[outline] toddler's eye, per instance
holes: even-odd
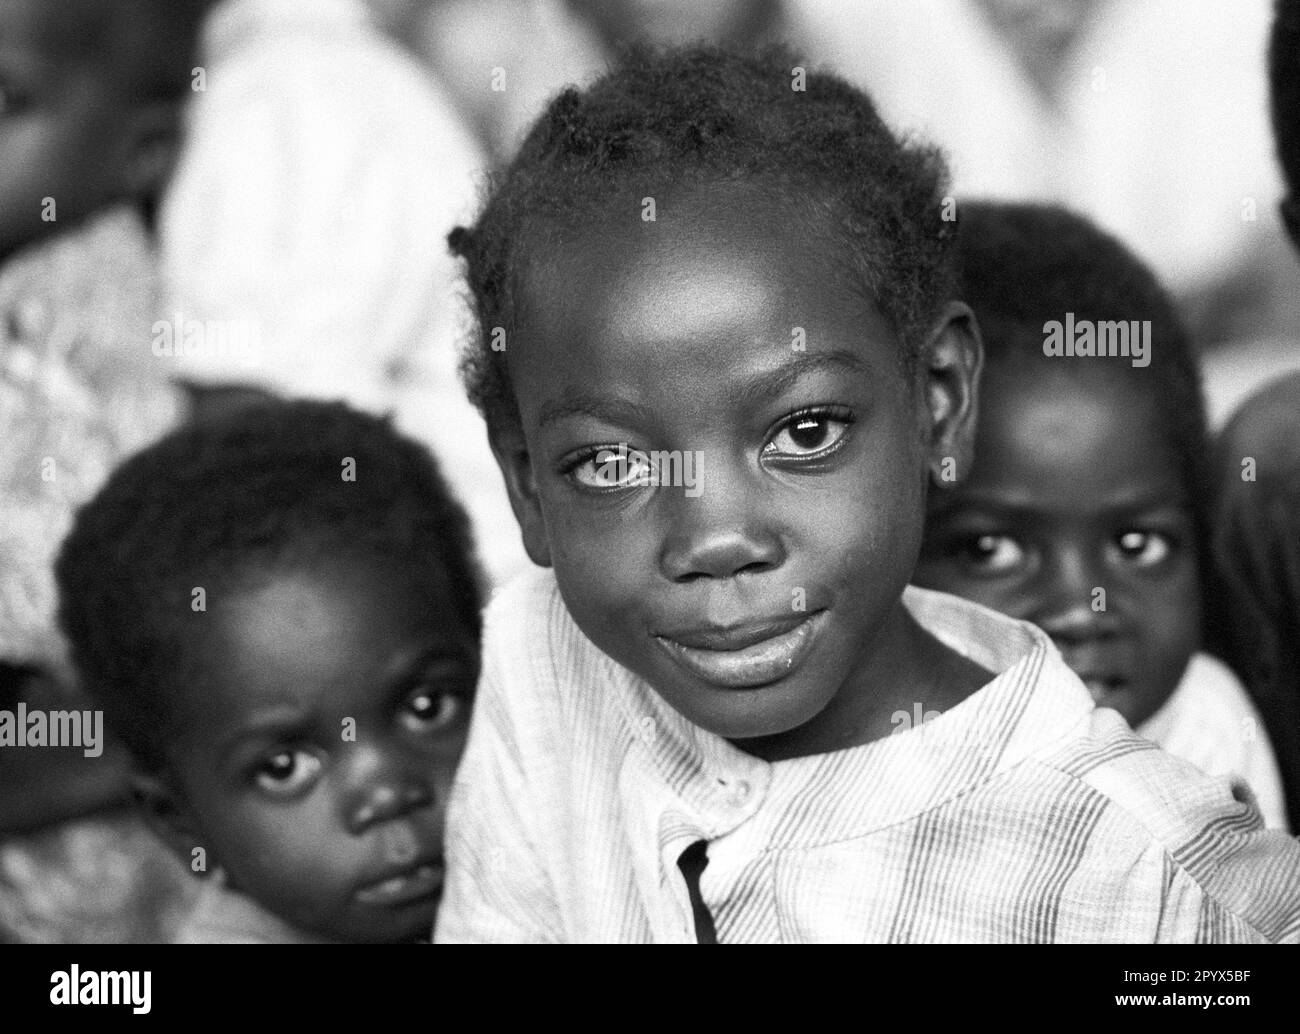
[[[310,752],[300,749],[284,749],[271,754],[259,764],[254,774],[256,785],[274,795],[286,797],[297,795],[314,783],[322,768],[321,758]]]
[[[839,445],[852,422],[848,419],[823,412],[809,412],[796,415],[785,422],[764,448],[764,455],[804,457],[823,453]]]
[[[1172,553],[1173,547],[1171,540],[1163,533],[1132,530],[1118,536],[1113,543],[1118,561],[1140,567],[1150,567],[1161,563]]]
[[[1012,537],[1000,534],[983,534],[971,538],[962,543],[958,552],[967,565],[984,574],[1002,574],[1012,570],[1024,562],[1026,554],[1021,545]]]
[[[423,685],[406,698],[401,710],[402,721],[412,732],[427,733],[443,730],[455,723],[462,713],[465,702],[462,698]]]
[[[606,490],[653,484],[653,468],[650,456],[642,451],[622,445],[602,448],[581,460],[569,470],[569,476],[576,482],[584,487],[600,490]]]

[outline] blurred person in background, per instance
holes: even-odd
[[[16,718],[21,713],[81,710],[89,706],[75,683],[54,619],[53,555],[76,507],[90,497],[120,457],[168,431],[181,416],[182,403],[151,350],[151,331],[157,317],[159,268],[152,219],[180,144],[180,114],[189,91],[193,48],[206,0],[7,0],[0,4],[0,443],[0,708]],[[126,810],[126,756],[116,740],[99,740],[88,756],[83,748],[6,744],[0,751],[0,939],[48,942],[158,940],[182,907],[181,873],[134,815]]]
[[[373,412],[394,412],[401,429],[437,449],[455,493],[471,512],[485,565],[497,580],[524,563],[506,498],[496,479],[485,432],[461,390],[456,372],[462,308],[446,234],[472,212],[484,157],[453,104],[432,75],[382,31],[378,15],[362,0],[219,0],[204,29],[186,145],[161,215],[164,269],[176,340],[185,343],[167,358],[172,372],[210,396],[212,386],[245,385],[289,395],[342,400]],[[383,4],[383,26],[401,28],[404,5]]]
[[[1065,203],[1132,244],[1174,293],[1196,339],[1207,348],[1206,399],[1213,424],[1272,372],[1300,362],[1280,341],[1300,326],[1300,298],[1288,286],[1284,234],[1267,199],[1277,192],[1277,176],[1270,160],[1261,40],[1267,26],[1270,0],[1246,0],[1229,6],[1202,0],[708,0],[449,0],[427,7],[418,48],[438,70],[497,159],[511,156],[522,128],[562,85],[587,82],[602,69],[615,45],[640,37],[670,43],[691,37],[744,46],[778,38],[871,91],[890,125],[937,141],[951,160],[955,196]]]
[[[1300,372],[1282,374],[1258,389],[1232,414],[1217,443],[1215,469],[1217,491],[1214,542],[1217,580],[1205,599],[1221,652],[1236,668],[1255,697],[1278,751],[1293,829],[1300,818]],[[1300,251],[1300,0],[1278,0],[1268,46],[1271,113],[1278,161],[1284,180],[1279,209],[1293,245]],[[1299,272],[1292,261],[1280,263],[1295,292]],[[1294,334],[1287,355],[1300,360]]]

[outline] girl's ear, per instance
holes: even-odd
[[[983,363],[983,345],[974,315],[964,303],[952,302],[944,308],[920,356],[929,424],[926,442],[930,478],[939,487],[950,486],[966,478],[974,458],[974,441],[977,417],[979,380]]]
[[[129,776],[132,794],[149,828],[164,843],[189,867],[197,873],[212,871],[217,864],[193,819],[178,793],[164,775],[136,771]],[[201,858],[202,868],[195,867]]]
[[[538,495],[531,458],[523,431],[517,421],[494,423],[489,430],[489,441],[496,460],[503,474],[512,509],[520,526],[525,549],[532,562],[543,567],[551,567],[551,558],[547,531]]]

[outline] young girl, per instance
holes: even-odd
[[[427,452],[380,421],[335,404],[301,402],[256,405],[173,434],[124,464],[79,516],[57,563],[62,623],[86,686],[135,756],[134,790],[154,828],[191,870],[209,880],[196,910],[178,935],[181,941],[257,942],[310,940],[413,941],[429,935],[442,881],[441,815],[462,743],[478,658],[479,596],[466,519]]]
[[[448,814],[449,877],[439,941],[1159,941],[1300,939],[1300,849],[1218,783],[1134,735],[1114,711],[1098,708],[1042,631],[954,597],[908,587],[923,529],[927,483],[963,475],[969,464],[980,347],[968,308],[954,300],[941,164],[931,152],[898,142],[860,92],[777,51],[751,58],[695,47],[659,54],[640,50],[595,85],[557,97],[495,187],[476,226],[453,235],[478,306],[479,338],[469,371],[536,572],[497,594],[488,612],[476,716]],[[919,719],[895,736],[897,714]]]
[[[1244,689],[1222,663],[1198,651],[1201,638],[1201,601],[1208,550],[1208,450],[1195,355],[1168,299],[1151,273],[1123,246],[1076,215],[1048,206],[964,203],[960,212],[963,295],[979,319],[987,352],[974,466],[963,484],[941,487],[932,494],[917,584],[962,596],[1044,628],[1099,704],[1120,711],[1133,729],[1210,774],[1245,779],[1269,827],[1287,828],[1279,777],[1266,730]],[[1045,343],[1054,324],[1092,334],[1125,332],[1128,355],[1045,355]]]

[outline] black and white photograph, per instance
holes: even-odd
[[[1284,965],[1245,946],[1300,942],[1300,26],[1300,0],[0,0],[0,933],[4,994],[54,1018],[199,1015],[167,974],[188,966],[182,944],[349,945],[296,958],[369,972],[362,944],[928,944],[983,973],[975,945],[1107,945],[1073,981],[1106,1016],[1168,1008],[1235,1016],[1286,1007]],[[203,963],[211,974],[266,962],[225,948]],[[933,976],[901,969],[901,982],[942,999]],[[1154,955],[1134,945],[1207,946]],[[986,988],[1035,984],[988,974]]]

